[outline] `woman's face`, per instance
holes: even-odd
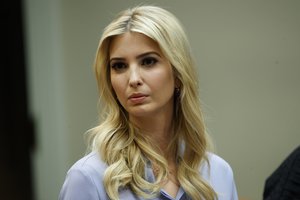
[[[172,114],[173,110],[174,76],[171,64],[164,56],[156,42],[143,34],[134,32],[129,32],[121,35],[117,36],[112,40],[109,51],[109,57],[110,75],[112,86],[120,103],[129,114],[130,117],[139,117],[154,116],[157,114]]]

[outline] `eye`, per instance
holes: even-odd
[[[156,64],[158,61],[156,58],[150,57],[145,57],[147,58],[143,58],[141,64],[142,65],[148,67],[150,67]]]
[[[126,63],[122,62],[114,62],[110,64],[111,68],[116,71],[121,71],[125,69],[126,69],[127,66]]]

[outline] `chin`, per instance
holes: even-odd
[[[128,110],[129,115],[136,117],[145,117],[150,116],[153,112],[153,110],[145,108],[137,107],[133,108],[132,108]]]
[[[149,113],[145,111],[136,111],[132,112],[129,112],[129,115],[135,117],[144,117],[149,116]]]

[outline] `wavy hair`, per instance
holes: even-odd
[[[205,182],[199,173],[199,170],[202,162],[209,162],[206,155],[209,145],[209,139],[205,129],[203,117],[201,112],[196,71],[191,52],[189,43],[182,25],[174,15],[168,11],[162,8],[154,6],[139,6],[122,11],[105,29],[99,43],[98,49],[96,55],[94,68],[97,80],[102,108],[102,121],[99,126],[93,128],[90,134],[90,145],[93,150],[97,150],[108,166],[104,174],[104,186],[110,199],[119,199],[119,190],[123,188],[129,188],[137,195],[146,198],[156,196],[161,188],[160,184],[168,175],[168,171],[166,159],[159,153],[155,150],[154,146],[149,139],[141,135],[139,130],[129,120],[127,112],[119,103],[113,90],[110,79],[109,54],[110,43],[114,37],[127,32],[137,32],[145,35],[157,42],[165,57],[169,60],[172,65],[175,76],[180,83],[180,95],[174,95],[174,104],[175,108],[174,121],[174,126],[175,133],[169,148],[176,154],[176,158],[178,162],[177,177],[181,186],[190,198],[196,200],[202,199],[213,200],[216,196],[216,194],[211,186]],[[145,166],[149,161],[158,165],[158,173],[155,182],[148,182],[145,178]]]

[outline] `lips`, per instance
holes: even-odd
[[[129,99],[129,101],[135,104],[143,103],[144,101],[148,96],[148,95],[140,93],[132,93],[134,94],[130,95],[128,99]]]

